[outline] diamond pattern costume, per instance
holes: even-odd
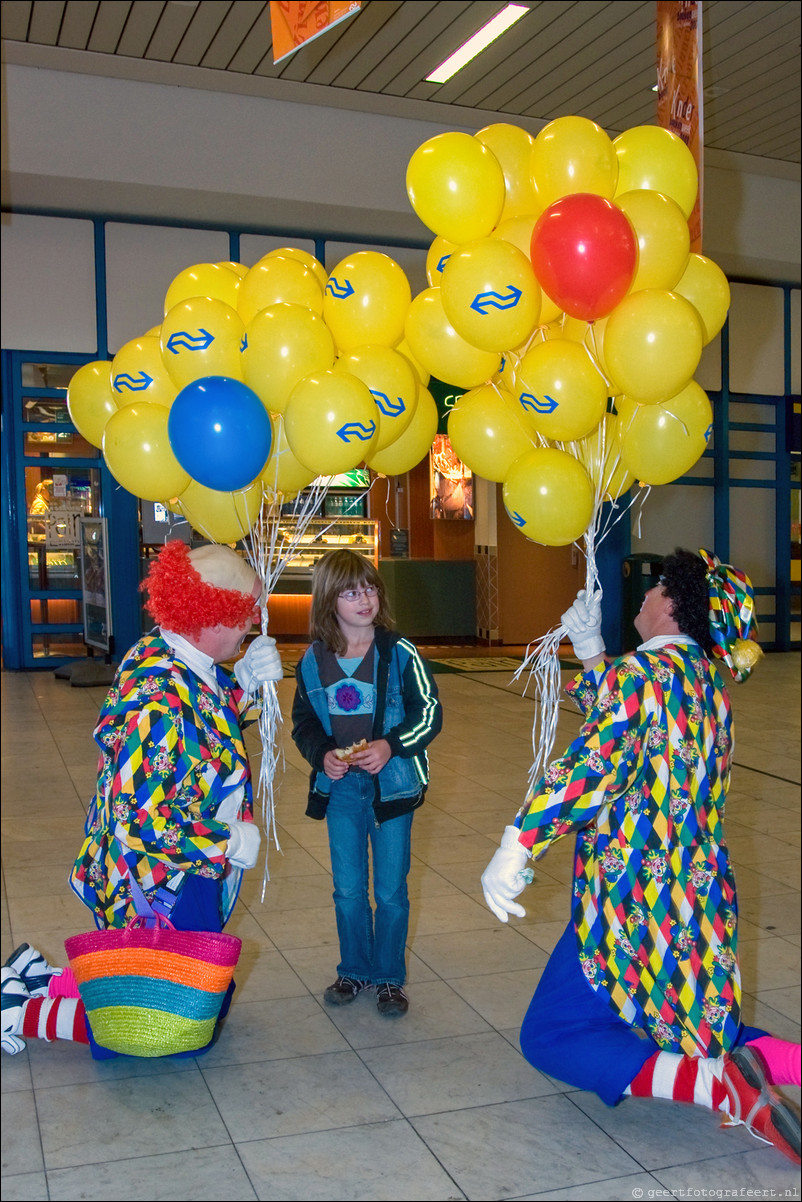
[[[94,911],[98,927],[121,927],[134,914],[128,880],[129,868],[149,898],[160,886],[175,884],[183,871],[226,881],[222,896],[223,920],[227,918],[236,899],[241,872],[227,864],[226,849],[230,827],[214,817],[220,804],[233,790],[244,790],[240,817],[251,817],[253,808],[250,772],[241,727],[258,715],[254,708],[246,713],[243,692],[225,670],[216,668],[217,693],[186,665],[164,639],[155,633],[145,636],[127,653],[103,705],[94,736],[100,748],[97,790],[88,811],[84,842],[71,874],[71,885],[82,901]]]
[[[720,677],[697,644],[679,638],[656,650],[643,649],[578,676],[567,689],[585,714],[585,725],[564,756],[554,761],[526,800],[519,839],[537,859],[556,839],[577,831],[573,900],[573,922],[581,966],[588,983],[628,1025],[646,1030],[662,1049],[715,1058],[733,1045],[740,1024],[740,981],[736,955],[737,908],[734,879],[722,830],[723,807],[729,783],[732,743],[730,702]]]

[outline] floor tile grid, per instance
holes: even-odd
[[[449,842],[445,845],[436,839],[432,848],[420,855],[416,846],[416,859],[422,866],[422,873],[427,875],[427,879],[420,879],[419,886],[421,902],[425,897],[428,909],[433,900],[444,897],[451,902],[457,901],[456,910],[445,916],[446,927],[453,928],[456,923],[468,928],[461,931],[450,929],[443,932],[415,935],[411,939],[410,975],[412,983],[410,989],[414,1007],[427,1017],[427,1023],[416,1032],[408,1028],[404,1028],[407,1032],[398,1044],[387,1043],[387,1024],[362,1004],[369,1002],[367,998],[361,999],[351,1008],[342,1015],[337,1014],[335,1023],[318,1001],[319,993],[315,988],[305,997],[307,1024],[302,1023],[299,1048],[303,1048],[305,1055],[296,1057],[300,1061],[309,1058],[308,1053],[312,1047],[319,1055],[314,1064],[315,1076],[319,1078],[322,1071],[324,1076],[331,1067],[336,1067],[339,1081],[345,1057],[356,1057],[364,1071],[371,1075],[381,1092],[374,1097],[374,1107],[377,1098],[386,1097],[397,1112],[405,1115],[401,1123],[411,1123],[410,1131],[414,1130],[424,1139],[428,1149],[434,1152],[436,1158],[429,1166],[432,1171],[440,1162],[437,1157],[442,1158],[442,1163],[451,1166],[451,1180],[463,1181],[464,1193],[448,1192],[448,1181],[441,1179],[436,1183],[432,1182],[435,1192],[423,1192],[423,1186],[418,1184],[409,1196],[431,1197],[488,1196],[508,1197],[519,1196],[563,1196],[560,1191],[534,1194],[521,1194],[518,1190],[532,1184],[528,1168],[521,1171],[515,1181],[497,1181],[491,1186],[481,1175],[487,1171],[485,1166],[472,1165],[467,1162],[460,1167],[454,1164],[454,1146],[459,1150],[458,1157],[464,1160],[466,1150],[458,1132],[467,1120],[475,1136],[474,1127],[487,1125],[488,1133],[496,1131],[495,1151],[499,1140],[509,1132],[510,1124],[515,1125],[516,1108],[539,1105],[541,1111],[548,1097],[560,1108],[564,1119],[566,1105],[577,1109],[577,1100],[586,1099],[586,1095],[572,1095],[553,1083],[546,1082],[541,1078],[546,1094],[539,1098],[533,1096],[532,1078],[538,1076],[525,1066],[518,1053],[514,1050],[517,1034],[517,1025],[522,1011],[516,1002],[509,1007],[516,1013],[495,1013],[489,1016],[493,1021],[487,1021],[483,1015],[488,1013],[488,995],[494,998],[493,1005],[496,1011],[506,1009],[498,1002],[499,989],[486,990],[486,982],[503,980],[505,987],[514,988],[522,989],[522,999],[528,1000],[538,970],[537,966],[527,969],[515,969],[500,975],[497,956],[488,958],[488,953],[493,946],[494,935],[487,936],[494,928],[487,928],[485,920],[486,911],[476,907],[475,899],[478,895],[477,876],[497,842],[498,833],[484,833],[481,824],[471,811],[465,811],[458,820],[452,816],[453,802],[461,792],[470,792],[472,786],[477,785],[485,790],[485,796],[491,791],[483,783],[481,770],[477,770],[475,764],[463,765],[462,782],[458,779],[453,781],[445,774],[440,783],[440,791],[443,808],[437,804],[439,771],[439,766],[434,749],[442,746],[444,750],[443,759],[447,759],[444,735],[433,749],[433,785],[429,802],[416,818],[416,823],[423,827],[438,828],[435,833]],[[520,1076],[521,1067],[528,1078],[522,1090],[518,1083],[518,1093],[513,1086],[513,1100],[492,1101],[486,1090],[482,1096],[482,1101],[471,1106],[471,1097],[464,1094],[464,1086],[460,1086],[463,1094],[457,1099],[448,1096],[448,1087],[444,1097],[442,1084],[438,1079],[453,1071],[453,1064],[465,1062],[471,1069],[481,1062],[485,1068],[488,1055],[498,1064],[499,1052],[496,1042],[502,1034],[506,1039],[507,1045],[515,1059]],[[296,842],[294,847],[288,840],[292,840],[292,835],[282,836],[285,857],[289,860],[295,855],[295,871],[302,870],[309,880],[310,861],[301,861],[300,856],[310,856],[313,876],[322,878],[316,882],[317,887],[309,899],[322,904],[314,908],[316,918],[319,909],[322,916],[330,902],[325,893],[319,893],[321,888],[330,892],[330,881],[326,881],[325,833],[322,841],[319,832],[314,830],[316,826],[301,818],[296,826],[296,812],[302,814],[304,785],[302,773],[298,778],[297,769],[295,773],[288,771],[286,775],[287,797],[280,799],[280,804],[292,805],[288,822],[292,829],[299,832],[313,830],[309,837]],[[272,924],[269,919],[259,923],[265,909],[250,901],[248,919],[259,945],[257,959],[272,956],[275,964],[280,958],[292,973],[293,965],[302,976],[305,971],[311,984],[312,969],[326,976],[326,968],[318,969],[318,964],[334,953],[329,944],[324,944],[324,956],[319,946],[301,949],[286,947],[286,960],[282,954],[281,945],[287,933],[278,932],[278,948],[274,948],[266,933]],[[522,937],[530,940],[535,953],[540,957],[540,967],[545,960],[545,954],[562,925],[562,919],[553,918],[550,922],[533,923],[531,930],[522,925],[521,929],[515,932],[510,931],[506,934],[517,936],[517,942],[512,945],[515,949],[512,963],[519,964],[525,959],[520,950]],[[334,1133],[315,1132],[312,1137],[307,1129],[303,1136],[271,1134],[267,1136],[270,1152],[271,1170],[268,1175],[272,1183],[267,1187],[269,1191],[275,1190],[274,1161],[280,1144],[290,1158],[287,1163],[291,1164],[293,1149],[297,1157],[299,1140],[306,1148],[310,1141],[315,1145],[330,1137],[337,1143],[336,1128]],[[467,721],[475,718],[477,695],[474,687],[469,690],[458,687],[459,677],[451,677],[443,690],[445,699],[448,693],[447,713],[461,714]],[[437,992],[444,988],[459,996],[465,1007],[457,1024],[458,1032],[454,1034],[454,1015],[452,1002],[446,1032],[438,1038],[424,1038],[437,1035],[438,1020]],[[265,1141],[260,1139],[249,1140],[240,1138],[237,1143],[237,1136],[243,1136],[242,1127],[234,1118],[229,1136],[236,1142],[242,1158],[249,1163],[252,1180],[260,1182],[259,1151]],[[238,1055],[244,1054],[250,1063],[263,1066],[256,1071],[256,1076],[262,1076],[265,1060],[259,1060],[260,1055],[269,1058],[277,1052],[269,1047],[260,1050],[253,1046],[253,1038],[246,1041],[244,1052],[238,1053],[230,1045],[228,1052],[220,1054],[231,1063],[232,1059],[236,1061]],[[357,1152],[353,1141],[359,1142],[360,1133],[369,1132],[371,1144],[380,1128],[374,1128],[363,1121],[341,1128],[340,1144],[344,1141],[352,1158]],[[491,973],[476,974],[470,970],[475,968],[475,957],[460,957],[458,934],[468,934],[467,943],[476,951],[477,940],[486,944],[483,968],[491,967]],[[215,1088],[222,1089],[223,1109],[228,1105],[225,1084],[222,1079],[225,1072],[225,1065],[216,1066],[207,1059],[207,1064],[199,1060],[201,1075],[210,1080]],[[261,1192],[257,1194],[246,1192],[241,1195],[229,1192],[224,1196],[295,1197],[330,1196],[320,1192],[319,1179],[314,1174],[310,1180],[316,1183],[313,1188],[316,1192],[309,1193],[289,1192]],[[467,878],[471,876],[473,865],[460,854],[454,857],[448,853],[453,843],[462,844],[458,849],[460,853],[469,849],[475,853],[481,848],[483,855],[477,861],[477,872],[471,884],[467,886]],[[320,1030],[330,1029],[332,1025],[339,1028],[343,1041],[341,1046],[351,1050],[345,1051],[328,1050],[328,1035],[320,1041]],[[633,1169],[634,1175],[625,1177],[626,1182],[635,1189],[642,1176],[640,1160],[627,1154],[625,1169]],[[581,1181],[591,1182],[587,1172],[577,1171],[576,1166],[571,1166],[570,1175],[573,1181],[571,1196],[576,1197],[581,1196],[577,1191]],[[470,748],[469,754],[476,755],[470,741],[460,740],[456,735],[451,747],[452,756],[459,758],[466,745]],[[274,987],[280,993],[294,990],[291,980],[279,985],[281,974],[273,972],[269,975]],[[626,1147],[613,1132],[606,1134],[604,1144],[608,1152]],[[519,729],[516,736],[525,748],[530,736],[526,726],[531,720],[531,712],[524,723],[518,722]],[[49,1171],[48,1177],[53,1179],[50,1188],[58,1188],[59,1175],[74,1173],[74,1169],[54,1168]],[[604,1194],[600,1185],[598,1174],[594,1171],[591,1175],[594,1182],[590,1194],[595,1197],[616,1196],[615,1193]],[[459,1029],[467,1020],[469,1029],[473,1020],[468,1021],[465,1016],[472,1014],[482,1024],[480,1030],[469,1030],[462,1034]],[[558,868],[553,878],[554,894],[553,903],[558,907],[557,894],[565,869]],[[273,879],[268,887],[268,909],[270,904],[270,892],[283,878],[280,869],[272,868]],[[513,810],[520,800],[520,784],[515,780],[508,792],[515,797]],[[507,790],[503,790],[498,795],[500,809],[504,810],[508,803]],[[148,1159],[136,1156],[136,1164],[144,1170],[152,1168]],[[300,1084],[296,1074],[284,1080],[285,1087],[292,1081],[293,1087],[298,1092]],[[619,1187],[613,1183],[619,1182],[623,1189],[624,1179],[620,1177],[609,1177],[608,1184],[612,1190]],[[311,1041],[309,1022],[311,1018],[318,1032],[318,1042]],[[484,708],[486,723],[497,715],[487,714],[488,704],[486,696],[478,708]],[[372,1193],[361,1194],[357,1192],[346,1196],[385,1196],[377,1192],[374,1182]],[[285,1046],[282,1051],[285,1065],[292,1056],[292,1049]],[[362,1086],[366,1080],[358,1070],[353,1084]],[[542,1167],[543,1160],[539,1157],[538,1172],[541,1185],[545,1184]],[[396,1197],[405,1196],[398,1192],[398,1180],[387,1196]],[[382,1117],[382,1124],[389,1122],[396,1131],[399,1120]],[[506,1066],[507,1082],[516,1078],[516,1073]],[[487,766],[487,756],[483,750],[480,759],[480,769]],[[234,1041],[235,1033],[226,1029],[226,1039],[231,1045]],[[477,1008],[472,1005],[478,987],[481,1001]],[[252,1008],[254,1003],[242,1002],[241,1011],[245,1015],[246,1007]],[[70,1197],[76,1194],[54,1192],[50,1196]],[[181,1196],[194,1197],[208,1196],[194,1191]],[[755,1157],[755,1152],[740,1152],[738,1157]],[[564,1171],[558,1163],[556,1177],[559,1181],[561,1171],[565,1180]],[[241,1091],[242,1071],[241,1065],[237,1080],[241,1083],[235,1087]],[[37,1051],[52,1055],[52,1049],[41,1048]],[[41,1060],[33,1051],[29,1054],[36,1063]],[[772,1166],[776,1163],[774,1153],[768,1152]],[[297,1162],[291,1173],[293,1181],[297,1176]],[[158,1196],[153,1193],[146,1193],[124,1196]],[[462,898],[468,901],[468,912],[460,914],[465,908]],[[409,1061],[416,1051],[419,1055],[419,1061]],[[528,1119],[523,1122],[528,1132],[532,1120]],[[602,1127],[593,1121],[593,1130],[602,1131]],[[649,1178],[649,1184],[659,1183],[659,1178]],[[349,1071],[356,1067],[355,1061],[349,1061]],[[376,1031],[377,1023],[380,1031],[384,1028],[384,1034],[377,1036]],[[48,1196],[33,1193],[13,1196]],[[494,1122],[501,1122],[502,1130],[496,1130]],[[296,795],[294,801],[290,804],[290,795],[293,791]],[[279,1082],[273,1082],[270,1087],[274,1092]],[[470,684],[482,683],[473,676]],[[506,724],[503,720],[493,727],[494,735],[497,726]],[[632,1103],[626,1107],[610,1113],[617,1115]],[[247,981],[242,996],[247,997]],[[297,998],[292,1007],[298,1012]],[[102,1196],[98,1194],[83,1194],[79,1196]],[[330,1195],[338,1197],[345,1195],[335,1192]],[[23,1179],[16,1176],[15,1181],[21,1184]],[[570,856],[566,865],[570,874]],[[593,1162],[598,1164],[598,1156],[594,1155]],[[494,691],[498,691],[495,680],[493,680]],[[297,1184],[289,1187],[294,1190],[299,1188]],[[671,1113],[676,1115],[676,1109],[671,1107]],[[428,1081],[425,1068],[429,1066]],[[76,796],[76,804],[83,805]],[[773,1000],[776,1000],[776,991],[773,991]],[[306,850],[301,845],[302,841],[306,843]],[[237,1014],[236,1006],[231,1019]],[[501,774],[496,771],[494,780]],[[290,942],[297,943],[296,939],[290,938]],[[447,1109],[458,1104],[457,1109]],[[453,680],[454,688],[448,688]],[[474,727],[473,743],[476,743]],[[413,879],[413,895],[416,886]],[[602,1117],[610,1117],[605,1111]],[[39,691],[46,695],[47,689]],[[223,1113],[218,1105],[218,1114]],[[495,739],[491,744],[495,750]],[[356,1011],[362,1005],[361,1013]],[[420,980],[419,986],[413,982]],[[261,1002],[257,1008],[263,1009]],[[62,1047],[58,1051],[69,1050]],[[380,1111],[383,1103],[378,1103]],[[572,1129],[569,1121],[567,1129]],[[475,1142],[472,1135],[471,1146]],[[425,911],[422,904],[419,910]],[[427,821],[422,819],[426,813]],[[222,1040],[219,1048],[226,1042]],[[483,1053],[485,1061],[480,1060]],[[277,890],[273,895],[275,901]],[[438,1085],[441,1092],[438,1096]],[[516,703],[519,710],[521,704]],[[498,923],[494,930],[498,931]],[[757,1153],[758,1157],[765,1154]],[[493,704],[498,704],[495,698]],[[158,1155],[154,1160],[159,1161]]]

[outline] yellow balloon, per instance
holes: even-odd
[[[209,375],[222,375],[242,381],[241,349],[244,336],[244,325],[236,311],[221,301],[203,296],[178,303],[166,316],[162,324],[160,339],[162,358],[168,373],[179,389],[191,382]]]
[[[325,289],[323,314],[339,350],[346,351],[365,345],[383,345],[391,347],[397,345],[404,335],[404,325],[411,298],[410,285],[401,266],[388,255],[373,251],[361,251],[349,256],[339,262],[330,275]]]
[[[446,264],[457,245],[438,235],[432,242],[427,253],[426,264],[426,275],[430,286],[439,287],[442,282],[442,274]]]
[[[288,303],[307,308],[321,316],[323,310],[323,291],[315,272],[296,259],[269,254],[258,261],[249,271],[241,283],[237,305],[237,309],[244,324],[248,325],[259,312],[278,303]]]
[[[522,412],[531,428],[546,438],[563,441],[583,438],[598,426],[606,410],[607,400],[607,386],[584,347],[564,339],[550,339],[536,345],[525,354],[516,375],[516,398]]]
[[[692,152],[679,136],[666,129],[657,126],[646,125],[629,128],[613,141],[618,161],[618,181],[615,197],[634,190],[649,189],[669,197],[676,202],[687,219],[693,210],[698,190],[698,172]]]
[[[276,416],[273,420],[273,437],[270,456],[266,465],[261,474],[261,480],[268,494],[275,496],[280,495],[290,499],[314,480],[317,474],[299,462],[290,449],[287,440],[283,416]]]
[[[531,339],[524,344],[507,352],[503,356],[498,369],[489,382],[494,383],[511,394],[514,399],[516,387],[517,374],[523,356],[530,347]]]
[[[666,400],[684,388],[694,374],[701,356],[703,337],[701,321],[694,307],[683,297],[668,291],[649,289],[629,294],[609,316],[604,337],[604,359],[617,393],[625,394],[644,404],[657,403]]]
[[[436,402],[427,388],[419,386],[417,404],[410,424],[397,440],[382,451],[370,456],[367,462],[370,468],[381,475],[390,476],[402,475],[417,465],[428,453],[436,435],[439,422],[439,417]]]
[[[731,297],[729,284],[726,276],[714,261],[693,252],[689,257],[685,271],[673,291],[684,297],[694,306],[701,320],[704,332],[704,344],[708,344],[722,328],[726,319]]]
[[[629,292],[652,288],[672,290],[686,268],[690,251],[690,232],[686,218],[674,200],[655,191],[642,189],[625,193],[617,197],[616,204],[628,217],[638,240],[638,266]]]
[[[262,482],[259,478],[246,489],[231,494],[207,488],[192,479],[178,498],[178,508],[195,531],[212,542],[224,544],[235,543],[247,535],[256,521],[260,511],[262,499]]]
[[[488,236],[500,219],[505,199],[505,182],[502,168],[492,151],[474,136],[459,132],[447,132],[435,136],[421,145],[411,157],[406,174],[407,191],[412,207],[422,222],[435,233],[455,243],[461,243]]]
[[[504,505],[513,523],[530,540],[548,546],[570,545],[584,533],[592,518],[594,506],[593,488],[585,468],[572,456],[560,450],[549,448],[536,448],[523,454],[513,465],[503,486]]]
[[[544,127],[535,139],[530,158],[530,168],[539,205],[543,211],[558,199],[573,193],[591,193],[612,200],[618,177],[618,166],[614,145],[604,130],[591,120],[577,116],[559,117]]]
[[[485,351],[503,351],[516,347],[531,335],[537,325],[540,309],[540,289],[529,259],[515,246],[500,239],[486,238],[462,245],[451,254],[442,274],[441,299],[446,316],[458,334],[473,346]]]
[[[546,325],[556,320],[563,315],[563,312],[557,304],[547,294],[541,287],[541,309],[539,323],[541,326]]]
[[[171,283],[165,296],[164,309],[165,315],[180,302],[202,296],[218,299],[236,310],[238,293],[240,286],[240,277],[225,264],[203,263],[186,268],[178,274]]]
[[[305,377],[293,390],[284,417],[287,441],[292,452],[298,460],[317,475],[331,475],[352,470],[370,455],[375,445],[378,432],[377,409],[370,391],[363,382],[347,372],[330,370]]]
[[[608,382],[609,391],[613,391],[613,386],[610,380],[610,375],[604,355],[604,342],[609,315],[598,319],[588,325],[584,341],[584,345],[591,355],[598,369]]]
[[[295,259],[313,273],[323,291],[328,280],[328,275],[322,263],[311,253],[295,247],[282,247],[269,252],[264,258],[278,257]]]
[[[532,232],[537,221],[537,215],[530,213],[502,219],[489,236],[495,239],[501,239],[515,246],[531,261],[530,257]]]
[[[396,440],[411,422],[417,403],[418,381],[410,362],[393,349],[382,346],[364,346],[348,352],[338,358],[334,370],[347,372],[359,379],[368,387],[374,400],[378,415],[379,430],[373,448],[373,453],[379,452]]]
[[[709,397],[693,379],[684,389],[668,400],[656,405],[637,405],[629,398],[620,398],[617,402],[622,460],[627,470],[637,479],[651,485],[662,485],[675,480],[690,470],[703,454],[712,430],[713,413]]]
[[[232,261],[225,261],[217,264],[217,266],[224,267],[234,272],[234,273],[240,280],[247,274],[249,269],[246,265]]]
[[[577,444],[578,457],[585,468],[598,495],[606,499],[615,501],[630,489],[635,482],[635,477],[628,471],[621,458],[621,450],[619,418],[614,414],[605,414],[604,418],[597,428]]]
[[[425,369],[441,381],[463,388],[470,389],[489,380],[500,367],[501,353],[475,348],[458,334],[446,317],[439,287],[422,291],[410,304],[406,324],[406,339],[412,353]]]
[[[418,361],[413,354],[405,338],[404,338],[394,349],[406,359],[411,365],[416,376],[417,382],[425,387],[429,382],[431,375]]]
[[[511,124],[499,123],[487,126],[476,133],[475,137],[492,151],[502,168],[505,184],[505,198],[501,221],[538,211],[538,205],[530,173],[530,158],[535,139],[526,130]]]
[[[306,376],[333,367],[336,355],[334,340],[322,317],[305,307],[280,302],[261,311],[248,324],[245,331],[245,348],[242,353],[242,366],[244,381],[258,395],[270,413],[285,412],[293,388]]]
[[[111,370],[112,387],[119,407],[139,402],[160,404],[169,408],[177,394],[177,387],[167,371],[162,357],[159,335],[144,335],[125,344],[114,357]]]
[[[108,421],[103,434],[102,449],[107,466],[114,477],[125,489],[134,495],[148,501],[158,501],[180,495],[190,482],[190,476],[181,466],[172,451],[168,434],[169,410],[163,405],[141,402],[118,410]]]
[[[95,447],[101,447],[105,427],[109,419],[118,409],[118,403],[112,388],[111,379],[112,360],[91,361],[83,365],[74,373],[69,383],[67,393],[67,405],[70,419],[82,437]]]
[[[506,478],[514,462],[523,454],[534,447],[534,441],[514,397],[506,389],[487,384],[463,394],[448,417],[448,434],[456,455],[476,473],[486,479],[501,482]]]
[[[586,345],[591,324],[580,318],[575,318],[563,313],[560,317],[549,323],[546,329],[546,335],[549,340],[562,339],[582,345]]]

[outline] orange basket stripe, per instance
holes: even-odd
[[[172,953],[150,949],[132,949],[117,949],[111,954],[104,952],[86,954],[72,959],[70,965],[79,984],[104,977],[123,976],[140,976],[173,981],[210,992],[221,992],[226,990],[233,974],[231,966],[211,965],[204,961]]]

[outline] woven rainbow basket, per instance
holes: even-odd
[[[123,930],[101,930],[67,938],[65,946],[96,1043],[112,1051],[139,1057],[156,1057],[197,1050],[209,1044],[241,951],[241,939],[225,934],[180,931],[169,927],[145,928],[131,924]]]

